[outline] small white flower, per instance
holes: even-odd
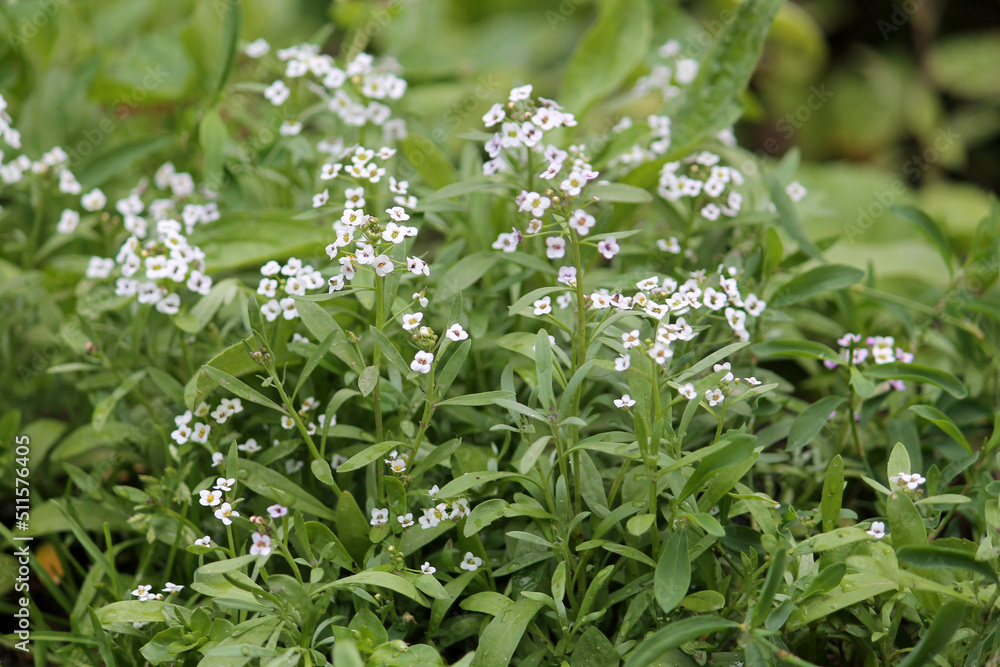
[[[84,209],[90,212],[98,211],[104,208],[107,202],[107,198],[100,189],[95,188],[81,197],[81,204]]]
[[[548,295],[540,299],[533,302],[534,308],[534,315],[539,316],[551,313],[552,312],[551,299]]]
[[[460,565],[461,569],[469,571],[476,571],[482,566],[483,562],[481,558],[474,556],[471,552],[467,552]]]
[[[174,584],[168,581],[165,586],[162,590],[166,593],[174,593],[179,592],[183,590],[184,586],[180,585]]]
[[[385,210],[389,214],[392,220],[396,222],[402,222],[410,219],[410,216],[406,212],[401,206],[395,206]]]
[[[678,388],[678,393],[688,399],[693,400],[697,398],[697,392],[694,387],[693,383],[686,383]]]
[[[760,386],[763,383],[757,379],[753,376],[749,376],[751,377],[744,378],[748,385],[752,387]]]
[[[405,472],[407,468],[406,461],[404,458],[393,458],[384,460],[392,472],[399,474],[401,474]]]
[[[213,488],[216,490],[223,492],[231,492],[233,487],[236,482],[235,478],[223,478],[219,477],[217,481]]]
[[[140,601],[146,601],[150,599],[155,599],[155,596],[150,594],[152,587],[151,585],[138,585],[136,589],[130,592],[132,595],[138,597]]]
[[[418,312],[416,313],[405,313],[401,318],[402,328],[407,331],[415,329],[422,322],[423,316],[423,312]]]
[[[630,366],[631,360],[631,356],[627,353],[621,355],[615,359],[615,367],[616,371],[623,371],[627,370]]]
[[[421,565],[421,571],[423,574],[432,575],[436,572],[436,568],[432,566],[429,562],[426,562]]]
[[[220,452],[214,452],[212,456],[213,463],[211,464],[216,467],[224,464],[224,455]]]
[[[415,522],[414,521],[412,513],[406,513],[405,515],[397,516],[397,519],[400,524],[402,528],[407,528],[413,526]]]
[[[426,351],[417,351],[413,360],[410,365],[411,370],[418,373],[425,374],[430,372],[434,358],[434,354]]]
[[[192,432],[190,438],[192,441],[200,443],[206,443],[211,430],[210,426],[200,422],[197,422],[192,427]]]
[[[617,408],[625,409],[635,405],[636,401],[631,398],[629,394],[625,393],[620,399],[614,399],[614,403]]]
[[[613,236],[600,241],[597,246],[598,252],[606,259],[611,260],[614,256],[620,252],[620,247],[615,238]]]
[[[372,263],[377,275],[383,277],[393,272],[394,268],[393,262],[389,256],[385,254],[381,254],[373,258]]]
[[[531,84],[529,84],[522,86],[513,88],[510,93],[509,98],[510,102],[515,102],[528,99],[531,95],[533,88]]]
[[[200,504],[204,506],[214,506],[219,505],[222,501],[222,495],[217,489],[209,490],[205,489],[200,491]]]
[[[596,222],[595,218],[581,209],[577,209],[570,217],[567,224],[581,236],[586,235]]]
[[[280,518],[286,516],[288,513],[288,509],[280,504],[275,504],[267,508],[269,515],[273,518]]]
[[[255,453],[261,450],[262,448],[257,442],[254,438],[250,438],[245,443],[237,445],[237,449],[246,453]]]
[[[885,523],[881,521],[873,521],[870,528],[865,532],[870,536],[880,541],[885,535]]]
[[[455,323],[446,330],[445,334],[451,341],[458,342],[466,339],[470,336],[459,323]]]
[[[710,406],[715,406],[723,401],[725,397],[719,388],[713,388],[705,391],[705,398],[709,403]]]
[[[373,526],[384,524],[388,522],[389,514],[389,509],[372,508],[371,513],[372,517],[369,523]]]
[[[282,428],[287,430],[291,430],[295,425],[294,419],[286,414],[281,417],[280,423]]]
[[[786,188],[786,193],[793,202],[799,202],[808,194],[806,188],[797,181],[792,181]]]
[[[324,191],[313,196],[312,204],[314,208],[318,208],[324,206],[328,202],[329,198],[329,190],[324,188]]]
[[[254,532],[252,536],[252,544],[250,550],[250,555],[268,556],[272,550],[271,539],[268,535],[262,534],[259,532]]]
[[[195,540],[194,545],[207,547],[211,546],[211,538],[207,535]]]
[[[560,259],[565,256],[566,240],[560,236],[550,236],[545,239],[546,247],[546,256],[551,259]]]
[[[641,343],[640,336],[640,332],[637,328],[633,330],[622,334],[622,344],[625,349],[630,349],[638,347]]]
[[[223,524],[228,526],[232,524],[232,517],[238,517],[240,516],[239,512],[235,511],[229,502],[225,502],[216,510],[214,514]]]

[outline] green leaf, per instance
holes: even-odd
[[[320,501],[297,485],[283,474],[242,457],[239,460],[239,470],[247,473],[246,479],[240,479],[247,487],[263,496],[287,506],[291,509],[296,509],[329,520],[334,520],[336,516],[326,503]]]
[[[855,392],[863,399],[871,398],[874,394],[875,390],[875,386],[873,382],[862,374],[853,364],[850,368],[850,383]]]
[[[926,420],[931,422],[963,447],[967,452],[972,453],[971,446],[959,428],[949,417],[939,410],[931,406],[925,405],[913,405],[908,409]]]
[[[111,603],[96,610],[96,614],[102,625],[108,625],[113,623],[160,622],[164,620],[164,610],[175,606],[162,601],[152,600],[142,601],[130,600]]]
[[[932,384],[946,391],[956,398],[964,398],[969,394],[961,381],[953,375],[943,370],[923,365],[898,362],[888,363],[871,366],[863,372],[867,377],[875,379],[894,379]]]
[[[480,191],[504,191],[509,187],[504,183],[488,177],[467,179],[447,185],[419,199],[422,205],[445,200]]]
[[[414,134],[409,134],[401,143],[401,149],[406,158],[431,188],[440,189],[456,181],[457,177],[454,167],[438,145],[427,137]]]
[[[337,536],[356,563],[364,563],[364,557],[371,544],[369,537],[370,522],[362,511],[351,493],[347,491],[342,491],[336,509],[336,520]]]
[[[871,539],[864,529],[854,527],[845,527],[813,536],[797,545],[789,552],[793,555],[814,552],[821,552],[856,542]]]
[[[764,357],[781,357],[810,358],[829,361],[840,364],[844,361],[830,348],[817,342],[791,339],[779,339],[752,345],[750,349],[751,353]]]
[[[353,471],[361,468],[383,457],[391,450],[406,447],[404,443],[397,441],[384,441],[370,446],[353,456],[337,468],[337,473],[344,473]]]
[[[373,325],[370,325],[369,331],[373,338],[376,346],[378,347],[388,360],[404,377],[408,376],[411,372],[409,365],[404,359],[401,354],[387,337]]]
[[[653,24],[648,0],[609,0],[603,3],[599,18],[582,36],[572,54],[566,68],[560,98],[561,103],[571,112],[582,115],[590,105],[620,85],[646,54],[651,37]]]
[[[175,142],[174,136],[160,136],[158,137],[140,139],[115,146],[92,160],[83,167],[77,177],[83,190],[88,190],[100,186],[116,175],[125,171],[134,163],[162,149]],[[216,271],[216,266],[209,264]]]
[[[822,528],[824,532],[833,530],[841,511],[844,487],[844,469],[842,457],[838,454],[832,460],[825,475],[822,493],[821,506]]]
[[[640,642],[637,647],[629,654],[624,667],[646,667],[655,663],[667,652],[704,635],[710,635],[739,627],[736,622],[720,617],[703,615],[687,618],[673,622]]]
[[[788,196],[782,184],[775,175],[769,174],[764,177],[776,210],[779,224],[784,230],[798,245],[801,251],[810,257],[821,262],[825,262],[821,252],[812,241],[801,225],[795,205]]]
[[[464,257],[456,262],[442,275],[435,293],[435,300],[439,302],[448,302],[459,293],[480,279],[500,259],[500,254],[496,252],[478,252]]]
[[[630,203],[647,203],[653,200],[652,195],[646,190],[638,187],[620,183],[598,183],[588,187],[586,195],[596,197],[599,201]],[[626,235],[612,235],[619,239]]]
[[[949,644],[951,639],[963,622],[968,606],[958,601],[948,601],[937,611],[931,624],[924,636],[913,650],[899,663],[898,667],[921,667],[932,663],[934,657],[944,650]]]
[[[908,205],[895,205],[890,207],[891,211],[899,217],[909,221],[916,225],[939,252],[951,275],[953,275],[952,254],[948,240],[939,226],[932,218],[918,208]]]
[[[690,586],[691,576],[691,565],[688,554],[687,536],[684,529],[680,528],[674,531],[664,545],[659,560],[656,565],[654,577],[654,595],[657,602],[665,614],[670,614],[686,596]]]
[[[887,477],[889,479],[902,473],[908,473],[912,472],[910,459],[906,447],[902,443],[897,442],[891,451],[887,464]]]
[[[352,586],[368,585],[381,587],[401,594],[426,607],[430,606],[427,600],[413,583],[401,576],[388,572],[368,570],[358,574],[338,579],[337,581],[327,584],[323,588],[342,588]],[[319,591],[314,589],[313,594]]]
[[[893,542],[893,547],[897,550],[908,545],[914,545],[923,546],[927,544],[927,533],[923,518],[911,499],[902,492],[896,491],[887,498],[887,513],[888,525]]]
[[[362,370],[358,380],[358,387],[362,396],[367,396],[374,390],[379,378],[379,370],[377,366],[368,366]]]
[[[250,401],[275,410],[284,414],[284,409],[259,392],[253,389],[243,382],[235,377],[217,368],[207,365],[202,367],[201,372],[207,375],[217,382],[219,386],[231,392],[242,399]]]
[[[915,567],[933,569],[959,569],[974,572],[983,576],[995,583],[1000,583],[997,573],[988,563],[976,560],[975,555],[960,550],[929,544],[927,545],[907,545],[897,549],[896,555],[899,562]]]
[[[479,637],[479,644],[472,662],[472,667],[490,667],[509,664],[528,625],[544,604],[536,600],[522,599],[504,607],[493,619]]]
[[[748,621],[752,627],[760,627],[770,613],[773,600],[783,580],[787,558],[787,550],[782,548],[775,554],[771,563],[757,602],[749,614]]]
[[[512,304],[508,309],[509,315],[519,315],[535,301],[540,299],[545,296],[553,294],[557,292],[562,292],[566,290],[565,286],[549,286],[536,289],[524,295]]]
[[[350,368],[360,373],[364,365],[354,346],[349,341],[346,334],[341,327],[323,307],[318,304],[297,300],[296,307],[303,322],[309,330],[318,340],[325,341],[335,332],[334,340],[329,347],[329,351],[344,362]]]
[[[218,80],[214,88],[216,95],[222,91],[229,77],[236,51],[242,23],[242,0],[225,0],[226,10],[221,54],[222,58]]]
[[[846,563],[842,561],[838,561],[831,564],[820,571],[813,579],[798,600],[802,601],[814,595],[825,593],[838,586],[846,573],[847,567]]]
[[[515,396],[513,392],[507,391],[491,391],[487,392],[457,396],[437,403],[437,407],[452,406],[480,406],[496,404],[498,400],[511,399]]]
[[[224,151],[228,134],[226,126],[217,110],[213,108],[206,111],[199,125],[198,136],[200,145],[205,157],[204,176],[206,181],[217,188],[222,181],[222,173],[224,162]],[[230,6],[238,3],[230,2]]]
[[[127,377],[111,394],[100,401],[95,407],[92,418],[93,431],[98,432],[102,431],[105,424],[116,404],[134,388],[146,375],[146,370],[140,370]]]
[[[721,442],[727,442],[722,448],[706,456],[687,480],[676,499],[680,501],[699,490],[711,477],[717,474],[727,467],[747,460],[753,452],[756,442],[755,435],[733,433],[725,436]]]
[[[488,526],[496,520],[504,516],[509,505],[509,503],[503,499],[495,498],[483,502],[473,508],[470,514],[465,520],[464,536],[469,537]]]
[[[834,264],[819,266],[809,270],[796,276],[776,290],[769,299],[769,307],[781,309],[823,293],[834,290],[846,288],[862,280],[865,274],[862,270],[850,266]]]
[[[731,125],[739,117],[740,109],[738,99],[747,87],[763,48],[764,41],[772,21],[784,0],[748,0],[738,5],[731,20],[727,21],[716,42],[702,59],[697,77],[683,92],[679,105],[667,111],[673,120],[671,153],[680,156],[685,155],[705,137],[716,133]],[[592,66],[598,70],[603,65],[599,62]]]
[[[442,498],[453,498],[474,487],[503,479],[514,479],[524,481],[532,482],[532,480],[526,476],[510,472],[491,472],[486,471],[482,472],[467,473],[451,481],[439,490],[438,496]]]
[[[725,596],[718,592],[713,590],[705,590],[696,592],[686,596],[680,603],[679,607],[695,613],[700,614],[721,609],[726,605],[726,600]]]
[[[827,396],[811,405],[794,419],[788,436],[786,450],[793,451],[803,447],[818,436],[824,425],[828,422],[830,413],[838,408],[845,402],[846,398],[839,396]]]

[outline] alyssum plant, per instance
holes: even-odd
[[[625,97],[663,95],[666,112],[620,121],[607,135],[587,139],[572,110],[518,85],[486,112],[463,176],[438,188],[444,154],[413,136],[389,105],[408,89],[396,64],[353,53],[336,60],[310,44],[276,52],[260,40],[244,49],[258,69],[283,71],[271,84],[230,83],[231,95],[258,95],[282,116],[276,145],[237,144],[226,121],[253,129],[260,119],[210,110],[199,122],[213,189],[167,163],[112,205],[100,189],[84,193],[55,148],[38,162],[19,157],[4,165],[4,180],[81,199],[59,215],[58,232],[99,247],[78,290],[88,357],[57,371],[82,374],[98,396],[92,422],[59,446],[66,461],[104,432],[133,470],[145,466],[139,485],[106,486],[78,466],[65,469],[98,508],[129,516],[96,544],[78,503],[53,501],[54,512],[95,566],[58,584],[44,567],[35,572],[64,611],[66,630],[36,634],[36,641],[60,643],[55,659],[106,664],[429,665],[872,664],[985,664],[997,657],[998,484],[987,484],[1000,432],[979,433],[985,414],[965,405],[962,428],[946,412],[969,398],[965,385],[941,362],[942,336],[988,341],[977,320],[878,291],[857,268],[829,264],[798,226],[795,156],[764,166],[736,146],[729,126],[779,2],[744,2],[703,63],[681,58],[675,41],[659,49],[666,60]],[[281,182],[280,209],[229,210],[232,187],[266,200],[269,184]],[[27,267],[66,243],[31,239]],[[981,226],[983,241],[996,240],[996,211]],[[641,12],[646,3],[611,3],[610,13]],[[126,424],[149,417],[156,428],[136,435]]]

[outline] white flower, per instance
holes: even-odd
[[[576,267],[572,266],[562,266],[558,272],[557,281],[572,287],[576,285],[577,281],[576,279],[577,273]]]
[[[384,460],[384,461],[389,467],[392,472],[396,473],[401,474],[406,471],[407,466],[405,458],[393,458]]]
[[[206,443],[211,430],[210,426],[200,422],[197,422],[192,427],[192,432],[190,438],[192,441],[200,443]]]
[[[241,515],[236,511],[235,511],[229,502],[225,502],[216,510],[214,514],[223,524],[228,526],[232,524],[232,517],[238,517]]]
[[[482,559],[473,555],[471,552],[467,552],[464,557],[460,565],[461,569],[469,571],[476,571],[483,563]]]
[[[506,118],[506,114],[501,104],[495,103],[483,117],[482,120],[487,128],[492,127],[498,123],[502,122]]]
[[[231,492],[233,487],[236,482],[235,478],[223,478],[219,477],[217,481],[213,488],[219,491],[224,492]]]
[[[182,445],[187,443],[191,436],[192,432],[191,428],[186,424],[181,424],[171,434],[172,439],[178,444]]]
[[[426,351],[417,351],[413,360],[410,365],[411,370],[418,373],[425,374],[430,372],[434,358],[434,354]]]
[[[615,367],[616,371],[625,371],[630,367],[631,357],[629,354],[626,353],[621,355],[615,359]]]
[[[313,196],[312,204],[314,208],[318,208],[324,206],[328,202],[329,198],[329,190],[324,188],[324,191]]]
[[[873,521],[870,528],[865,532],[870,536],[876,539],[881,540],[885,535],[885,523],[880,521]]]
[[[212,465],[216,467],[224,464],[224,455],[220,452],[214,452],[212,455]]]
[[[432,566],[429,562],[426,562],[421,565],[421,571],[423,574],[432,575],[436,572],[436,568]]]
[[[372,508],[371,513],[372,517],[369,523],[373,526],[384,524],[388,522],[389,514],[389,509]]]
[[[200,504],[204,506],[213,506],[219,505],[222,501],[222,495],[215,490],[209,490],[205,489],[200,491]]]
[[[697,398],[697,392],[694,387],[693,383],[686,383],[678,388],[678,393],[688,399],[693,400]]]
[[[428,508],[424,510],[424,515],[418,519],[422,529],[428,529],[436,526],[447,517],[447,505],[443,503],[439,503],[434,507]],[[432,492],[432,498],[435,496]]]
[[[294,419],[287,415],[283,415],[280,421],[281,427],[287,430],[291,430],[295,425]]]
[[[259,451],[263,448],[258,444],[254,438],[251,438],[246,441],[246,443],[237,445],[237,449],[244,452],[249,453],[254,453]]]
[[[207,535],[195,540],[194,545],[207,547],[211,546],[211,538]]]
[[[807,194],[807,190],[797,181],[792,181],[785,189],[786,193],[793,202],[800,202]]]
[[[405,515],[397,516],[397,519],[400,524],[402,528],[406,528],[410,527],[414,525],[413,514],[411,513],[406,513]]]
[[[107,199],[103,192],[98,187],[92,190],[81,197],[81,204],[84,209],[91,212],[97,211],[103,209],[107,203]]]
[[[272,550],[271,543],[271,539],[268,535],[262,534],[259,532],[254,532],[252,536],[252,545],[250,549],[250,555],[268,556]]]
[[[714,406],[718,404],[723,401],[725,397],[722,393],[719,388],[713,388],[705,391],[705,399],[708,400],[710,406]]]
[[[649,356],[659,365],[665,365],[667,360],[673,357],[674,351],[668,346],[664,345],[661,343],[656,343],[649,351]]]
[[[289,320],[297,318],[299,316],[294,299],[290,297],[282,298],[278,303],[279,310],[282,314],[284,319]]]
[[[751,377],[744,378],[748,385],[752,387],[760,386],[763,383],[757,379],[753,376],[749,376]]]
[[[278,106],[284,103],[290,95],[290,90],[281,79],[275,81],[264,90],[264,97],[270,101],[273,105]]]
[[[381,254],[371,260],[377,275],[383,277],[393,272],[394,270],[394,266],[393,262],[389,256],[385,254]]]
[[[59,221],[57,225],[57,231],[65,234],[69,234],[75,231],[80,219],[80,214],[76,211],[68,209],[64,209],[62,213]]]
[[[451,341],[458,342],[466,339],[470,336],[459,323],[455,323],[446,330],[445,334]]]
[[[174,584],[168,581],[165,586],[162,590],[166,593],[174,593],[179,592],[183,590],[184,586],[180,585]]]
[[[540,299],[533,302],[534,310],[534,315],[539,316],[551,313],[552,312],[551,299],[548,295]]]
[[[586,235],[595,224],[595,218],[581,209],[577,209],[570,217],[567,224],[581,236]]]
[[[285,466],[287,474],[291,475],[296,473],[301,470],[304,466],[304,462],[302,460],[292,459],[287,459],[285,462]]]
[[[631,398],[629,394],[625,393],[620,399],[614,399],[614,403],[617,408],[625,409],[635,405],[636,401]]]
[[[715,364],[713,367],[713,371],[717,373],[723,371],[723,370],[730,371],[731,367],[730,362],[722,362],[724,363]],[[735,378],[731,372],[727,372],[727,374],[721,379],[725,382],[730,382]]]
[[[150,594],[152,587],[151,585],[138,585],[136,589],[130,592],[132,595],[138,597],[140,601],[146,601],[151,599],[155,599],[155,596]]]
[[[546,247],[547,245],[546,256],[551,259],[562,259],[565,255],[565,251],[566,243],[564,238],[560,236],[550,236],[545,239]]]
[[[267,54],[270,50],[270,46],[267,41],[262,38],[258,38],[258,39],[248,44],[244,48],[244,53],[251,58],[259,58]]]
[[[533,88],[531,84],[529,84],[522,86],[513,88],[510,93],[509,98],[510,102],[515,102],[528,99],[531,95]]]
[[[598,252],[607,259],[610,260],[620,251],[620,247],[615,238],[613,236],[600,241],[597,246]]]
[[[103,279],[109,276],[114,267],[115,263],[112,258],[103,258],[94,256],[90,258],[88,266],[85,272],[85,277],[89,279]]]
[[[288,512],[287,508],[279,504],[275,504],[267,508],[269,515],[273,518],[280,518],[286,516]]]
[[[422,275],[429,276],[429,265],[421,259],[416,257],[407,257],[407,270],[416,275]],[[426,299],[422,300],[426,302]]]
[[[401,318],[403,329],[409,331],[419,326],[423,318],[423,312],[418,312],[416,313],[405,313]]]
[[[390,216],[392,220],[398,222],[402,222],[410,219],[410,216],[406,212],[401,206],[395,206],[385,210]]]

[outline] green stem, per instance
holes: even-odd
[[[273,368],[269,366],[268,371],[287,411],[292,419],[307,445],[313,460],[326,462],[324,458],[319,451],[316,446],[306,427],[295,408],[293,402],[284,390],[282,384]],[[330,484],[335,493],[339,495],[342,492],[339,486],[335,481]]]
[[[383,442],[383,423],[381,405],[381,374],[379,370],[376,380],[372,395],[374,404],[376,436],[376,442]],[[381,332],[385,324],[384,301],[384,280],[376,275],[375,281],[376,303],[376,328]],[[373,352],[373,365],[379,369],[382,357],[380,348],[375,344]]]

